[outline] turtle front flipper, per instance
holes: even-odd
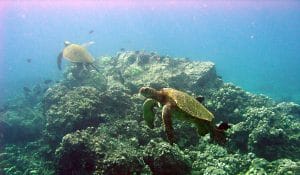
[[[87,47],[95,43],[94,41],[91,41],[81,44],[82,47]]]
[[[143,116],[146,123],[149,128],[153,129],[154,127],[154,120],[155,114],[153,110],[153,109],[157,104],[157,102],[153,99],[148,99],[144,102],[143,107]]]
[[[174,135],[174,130],[172,126],[171,111],[172,108],[170,103],[165,104],[162,110],[162,118],[164,126],[165,131],[170,144],[173,144],[175,142]]]
[[[57,56],[57,65],[59,70],[61,70],[61,65],[63,56],[63,52],[59,52],[61,53]]]

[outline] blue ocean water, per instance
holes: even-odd
[[[231,82],[251,92],[265,94],[279,101],[294,101],[300,103],[300,41],[300,1],[245,1],[241,2],[233,1],[187,1],[186,3],[178,1],[120,1],[104,2],[89,1],[85,3],[81,1],[74,1],[72,5],[69,1],[46,1],[40,2],[34,1],[3,2],[1,12],[2,49],[0,84],[0,100],[2,101],[22,93],[24,86],[31,87],[48,79],[57,80],[62,77],[62,72],[57,69],[56,58],[63,46],[63,41],[68,40],[75,43],[82,43],[92,41],[96,43],[88,48],[94,56],[113,55],[121,48],[128,50],[138,50],[155,51],[163,55],[168,55],[176,57],[187,57],[193,60],[208,60],[216,63],[218,73],[227,82]],[[30,64],[26,61],[31,58]]]

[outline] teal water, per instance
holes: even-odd
[[[193,60],[209,60],[216,63],[218,73],[225,81],[233,83],[251,92],[265,94],[279,101],[294,101],[300,103],[300,57],[299,53],[300,47],[300,1],[245,1],[241,2],[233,1],[215,1],[211,2],[195,1],[182,2],[178,1],[120,1],[102,2],[90,1],[86,4],[82,1],[53,1],[21,1],[15,2],[1,1],[1,22],[2,46],[1,50],[0,100],[2,101],[22,93],[24,86],[31,87],[48,79],[59,80],[63,73],[57,69],[56,58],[63,46],[63,41],[68,40],[75,43],[83,43],[89,41],[96,42],[89,49],[94,56],[113,55],[121,48],[128,50],[140,50],[155,51],[162,55],[166,54],[176,57],[187,57]],[[27,63],[27,59],[31,59],[31,63]]]

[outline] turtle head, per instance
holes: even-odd
[[[70,45],[72,43],[69,41],[64,41],[64,43],[65,47]]]
[[[141,89],[140,87],[139,93],[145,97],[147,98],[151,98],[156,99],[155,97],[157,96],[157,92],[154,88],[148,87],[142,87]]]

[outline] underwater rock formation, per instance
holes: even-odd
[[[282,103],[272,107],[249,107],[243,115],[246,119],[233,127],[232,132],[230,136],[231,140],[228,145],[232,148],[233,146],[242,151],[250,151],[256,153],[258,156],[263,157],[269,160],[275,160],[279,158],[287,158],[296,159],[300,157],[300,152],[299,148],[300,140],[299,136],[300,130],[300,123],[296,121],[299,114],[292,113],[293,110],[287,108],[299,108],[300,106],[295,104],[286,103],[284,104]]]
[[[0,141],[0,146],[2,145],[1,144],[12,143],[18,143],[35,140],[41,136],[45,121],[43,117],[42,113],[39,107],[35,108],[32,109],[30,106],[26,106],[22,104],[12,107],[3,113],[0,114],[0,122],[1,120],[0,128],[0,135],[1,133]]]
[[[33,129],[37,128],[35,137],[21,141],[23,143],[15,146],[6,144],[0,154],[0,164],[6,174],[21,175],[24,171],[28,174],[112,174],[121,175],[126,174],[234,174],[299,174],[300,140],[299,136],[300,120],[300,106],[293,103],[276,103],[271,99],[265,96],[252,94],[232,84],[226,83],[217,75],[215,65],[210,62],[191,61],[183,58],[173,58],[143,51],[123,51],[112,57],[107,56],[99,58],[94,62],[99,69],[100,73],[93,70],[89,70],[75,64],[69,66],[62,81],[51,86],[43,95],[42,105],[35,108],[10,108],[0,113],[0,120],[10,123],[19,123],[23,127]],[[202,137],[197,136],[196,128],[189,123],[174,120],[173,125],[178,142],[172,146],[168,144],[161,123],[161,109],[157,107],[154,125],[154,129],[149,129],[142,118],[142,108],[143,100],[138,95],[138,89],[143,86],[150,86],[154,88],[171,87],[186,92],[195,97],[201,95],[205,97],[203,105],[213,113],[217,122],[223,121],[228,122],[233,126],[228,131],[228,143],[222,147],[210,142],[209,135]],[[17,143],[17,138],[10,143]]]
[[[191,174],[205,174],[203,175],[218,174],[222,175],[229,174],[237,174],[241,173],[250,166],[250,163],[255,154],[251,153],[242,155],[237,153],[230,154],[225,148],[218,145],[209,144],[208,139],[208,137],[203,137],[200,142],[198,146],[193,150],[189,151],[189,154],[192,155],[193,163],[193,173]]]
[[[189,157],[189,155],[187,155],[175,145],[176,146],[171,146],[169,143],[165,142],[156,142],[152,140],[149,143],[145,148],[143,158],[145,162],[150,168],[153,175],[158,175],[162,174],[169,175],[177,174],[178,175],[182,175],[189,174],[191,170],[191,161]]]
[[[52,95],[46,95],[44,100],[45,108],[45,114],[47,119],[46,123],[46,127],[44,132],[45,136],[49,142],[54,144],[60,141],[63,136],[68,133],[74,132],[74,131],[87,128],[89,126],[96,126],[104,120],[101,115],[101,111],[103,111],[103,105],[104,101],[101,100],[102,97],[100,92],[96,88],[84,86],[80,87],[77,87],[72,90],[70,90],[57,96],[57,94],[52,92],[52,88],[48,90],[48,94],[54,94]],[[66,90],[63,85],[61,87],[62,90]],[[55,88],[54,91],[58,91]]]
[[[91,139],[91,135],[87,132],[81,132],[77,131],[76,133],[70,134],[65,135],[63,138],[59,148],[56,151],[56,156],[58,160],[57,165],[57,174],[63,175],[64,174],[91,174],[95,171],[96,165],[96,153],[92,150],[91,149],[88,144],[90,139]]]
[[[58,168],[57,171],[58,174],[67,174],[71,172],[74,174],[90,174],[94,172],[96,174],[109,174],[113,175],[126,174],[130,175],[130,174],[143,172],[144,165],[140,151],[136,149],[138,144],[136,139],[131,139],[127,141],[122,139],[117,139],[110,136],[105,133],[107,126],[104,126],[97,129],[93,128],[88,128],[82,131],[77,131],[71,134],[68,134],[64,137],[60,146],[56,151],[56,155],[58,160],[57,165]]]
[[[213,112],[217,120],[227,121],[231,123],[235,124],[246,119],[240,114],[244,114],[248,106],[249,107],[273,106],[273,101],[265,96],[254,95],[241,89],[241,88],[229,83],[224,83],[217,89],[207,89],[203,91],[205,97],[207,97],[206,103],[208,108]]]
[[[123,52],[117,55],[117,57],[106,57],[100,58],[99,64],[104,68],[108,82],[108,87],[114,87],[114,84],[118,84],[133,93],[137,93],[139,88],[143,86],[150,86],[157,89],[165,87],[172,87],[176,89],[191,91],[191,89],[199,89],[203,87],[208,87],[218,83],[216,74],[215,65],[211,62],[207,62],[187,61],[189,60],[179,58],[175,59],[170,57],[162,56],[152,53],[152,54],[144,52],[131,52]]]
[[[96,88],[100,91],[102,91],[106,89],[107,87],[107,80],[105,76],[103,76],[103,73],[105,72],[97,72],[96,70],[90,69],[85,68],[82,64],[73,64],[69,66],[66,72],[64,72],[64,78],[62,82],[62,84],[69,88],[81,86],[91,86]]]

